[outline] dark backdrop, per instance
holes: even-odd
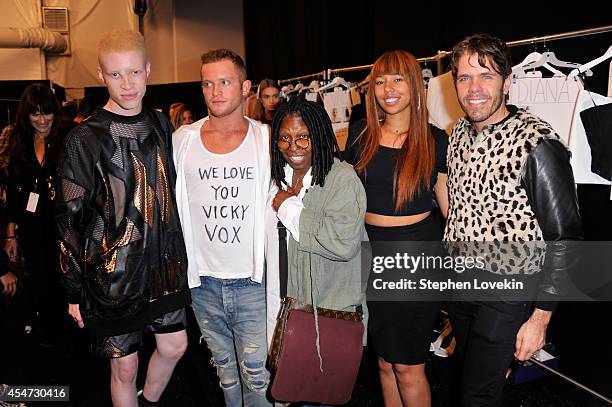
[[[612,15],[602,9],[604,2],[589,0],[576,3],[569,7],[555,2],[532,1],[528,2],[467,2],[440,0],[436,1],[346,0],[278,0],[254,1],[244,0],[245,43],[248,75],[255,83],[265,77],[280,79],[317,72],[326,69],[371,64],[382,52],[392,49],[405,49],[419,57],[434,56],[438,50],[450,50],[455,42],[467,35],[479,32],[489,32],[509,41],[603,26],[612,25]],[[573,62],[587,62],[601,55],[612,43],[612,32],[578,38],[553,41],[546,45],[560,59]],[[534,49],[531,45],[512,48],[513,59],[517,62]],[[607,64],[603,63],[593,80],[600,89],[607,78]],[[359,75],[364,78],[368,71],[362,71]],[[545,48],[541,43],[538,48],[541,53]]]

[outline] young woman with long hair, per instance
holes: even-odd
[[[441,241],[442,227],[440,216],[446,217],[448,202],[447,194],[446,155],[448,140],[444,131],[429,125],[422,74],[418,62],[410,53],[403,51],[390,51],[379,57],[372,68],[366,102],[366,119],[356,123],[351,129],[344,158],[354,166],[365,188],[368,200],[365,221],[374,256],[380,251],[378,242],[401,241]],[[386,406],[431,406],[431,397],[424,367],[429,354],[429,344],[440,306],[440,302],[406,301],[369,301],[369,334],[377,354],[381,385]],[[439,207],[434,207],[434,195]]]
[[[29,296],[28,305],[32,308],[27,311],[25,325],[41,329],[37,331],[44,335],[44,341],[50,340],[52,345],[62,342],[58,337],[63,329],[57,321],[66,321],[65,299],[59,283],[57,238],[54,211],[54,199],[56,186],[59,151],[63,136],[61,106],[47,84],[35,83],[27,87],[22,94],[17,113],[15,127],[11,135],[8,170],[7,219],[6,234],[4,249],[10,261],[16,262],[22,254],[27,270],[26,290]]]

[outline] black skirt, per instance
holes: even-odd
[[[427,360],[434,327],[437,320],[441,302],[437,301],[368,301],[369,318],[368,329],[371,340],[377,355],[388,362],[410,365],[422,364]],[[372,244],[373,256],[377,255],[376,242],[403,241],[440,241],[442,237],[442,229],[439,214],[433,214],[423,220],[413,225],[394,227],[379,227],[365,224],[369,239]]]

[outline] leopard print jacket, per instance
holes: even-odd
[[[488,126],[478,135],[471,123],[465,118],[460,119],[453,129],[447,156],[448,164],[449,211],[444,240],[451,242],[525,242],[543,241],[543,235],[535,215],[530,205],[525,188],[521,185],[524,165],[529,154],[539,143],[546,139],[561,140],[549,124],[524,110],[509,105],[510,115],[499,123]],[[542,252],[533,245],[512,245],[512,249],[520,247],[525,254],[506,262],[505,272],[512,274],[522,272],[538,272],[543,260]],[[482,253],[484,244],[480,243],[478,248],[472,247],[473,251]],[[499,262],[489,271],[500,272]],[[492,248],[498,256],[501,250]],[[466,245],[461,250],[465,256]]]

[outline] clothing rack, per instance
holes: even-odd
[[[286,79],[277,81],[281,84],[281,85],[285,83],[306,79],[317,77],[321,77],[326,80],[327,79],[326,74],[326,70],[312,74],[304,75]]]
[[[369,65],[364,65],[351,67],[331,69],[331,68],[326,70],[328,80],[333,75],[344,72],[348,72],[353,71],[371,69],[374,64],[367,64]],[[441,57],[439,54],[434,56],[429,57],[417,58],[417,62],[423,62],[438,61]]]
[[[612,32],[612,25],[567,32],[563,33],[535,37],[507,42],[508,47],[513,47],[541,43],[545,44],[548,42],[563,39],[574,38],[601,33]],[[286,83],[298,80],[310,78],[319,76],[326,80],[330,79],[333,75],[344,72],[370,69],[374,64],[356,66],[341,68],[329,69],[313,74],[300,76],[279,81],[279,83]],[[429,57],[418,58],[417,62],[425,62],[436,61],[437,65],[437,73],[440,74],[442,70],[442,60],[451,54],[451,51],[438,51],[436,55]]]

